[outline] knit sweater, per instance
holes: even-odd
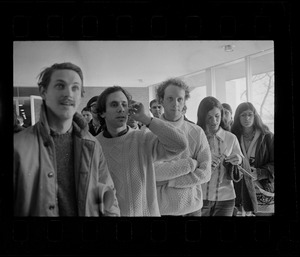
[[[155,172],[154,167],[154,161],[168,160],[176,156],[186,149],[187,143],[185,138],[182,132],[171,125],[154,117],[148,129],[143,131],[130,128],[127,133],[121,136],[113,138],[108,138],[104,137],[102,132],[96,137],[99,141],[101,145],[108,164],[109,169],[116,189],[116,195],[118,200],[121,216],[160,216],[159,208],[157,200]]]
[[[59,212],[59,216],[78,216],[77,212],[76,191],[75,183],[74,166],[74,157],[72,127],[66,134],[59,134],[51,130],[50,133],[53,139],[55,146],[55,154],[56,162],[58,191],[57,193]]]
[[[175,122],[168,122],[183,131],[188,141],[188,148],[178,156],[170,161],[156,162],[155,167],[157,182],[157,190],[159,206],[161,215],[184,215],[199,210],[203,204],[203,199],[201,185],[209,180],[211,176],[211,157],[209,145],[205,134],[201,127],[186,121],[182,115],[181,119]]]

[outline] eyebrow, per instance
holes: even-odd
[[[61,79],[57,79],[57,80],[54,81],[57,82],[62,82],[67,83],[65,81]]]
[[[60,82],[67,83],[65,80],[61,79],[58,79],[53,82]],[[80,85],[80,83],[79,82],[75,82],[72,84]]]
[[[110,102],[110,104],[113,103],[117,103],[121,102],[122,103],[126,103],[127,104],[129,102],[125,101],[118,101],[114,100]]]
[[[217,115],[220,116],[220,114],[218,113],[214,114],[207,114],[207,117],[213,117]]]

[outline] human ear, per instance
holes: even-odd
[[[43,99],[44,100],[45,100],[47,91],[46,88],[42,87],[40,87],[39,90],[40,94]]]

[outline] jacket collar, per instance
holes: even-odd
[[[242,149],[244,152],[246,156],[247,154],[248,159],[250,159],[250,157],[255,157],[256,147],[257,149],[261,146],[259,145],[258,147],[258,139],[262,133],[258,130],[256,130],[255,133],[254,138],[253,138],[247,151],[246,152],[245,145],[243,135],[241,137],[241,143]]]
[[[72,121],[73,129],[75,135],[82,138],[83,137],[88,133],[89,129],[88,125],[84,118],[78,113],[76,112],[73,117],[73,123]],[[48,138],[50,135],[50,129],[47,118],[47,110],[44,101],[43,102],[41,106],[40,117],[40,118],[39,122],[42,127],[41,133],[44,138]]]

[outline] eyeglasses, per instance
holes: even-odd
[[[251,118],[255,115],[252,113],[243,113],[245,114],[241,114],[240,117],[245,118],[249,117],[250,118]]]

